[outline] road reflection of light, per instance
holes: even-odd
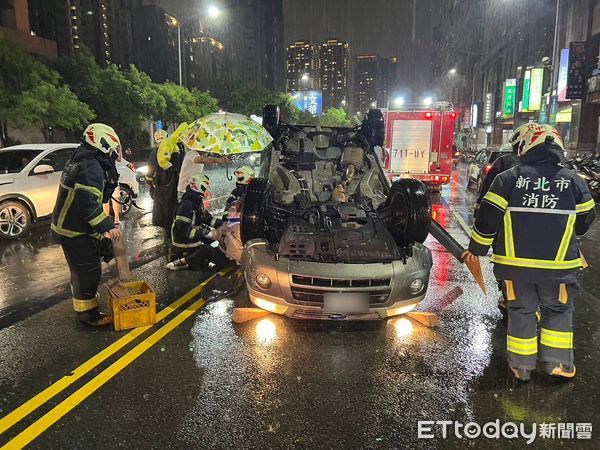
[[[228,302],[224,301],[220,301],[218,302],[213,304],[211,310],[211,314],[213,314],[217,316],[225,316],[230,314],[228,304]]]
[[[272,320],[265,318],[257,323],[255,328],[257,340],[258,344],[268,345],[272,344],[275,340],[277,336],[277,332],[276,327]]]
[[[413,324],[409,319],[405,318],[398,318],[394,325],[396,332],[396,336],[401,339],[412,334],[413,330]]]

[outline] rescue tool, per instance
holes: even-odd
[[[462,256],[466,249],[461,246],[436,220],[432,218],[430,226],[430,234],[459,261],[462,263],[465,262],[462,257]],[[484,294],[487,294],[482,272],[481,267],[479,262],[467,262],[466,265]]]

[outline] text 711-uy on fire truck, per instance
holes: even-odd
[[[384,166],[388,176],[391,181],[401,178],[411,178],[418,179],[434,189],[439,189],[441,185],[449,182],[452,168],[453,144],[453,135],[457,113],[448,107],[441,107],[428,109],[390,110],[385,113],[385,141]]]

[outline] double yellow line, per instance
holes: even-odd
[[[60,403],[53,408],[7,443],[2,449],[19,449],[27,445],[126,367],[206,304],[205,299],[198,299],[176,316],[133,348]],[[85,362],[68,375],[63,377],[5,416],[0,421],[0,435],[75,382],[152,327],[152,325],[134,329],[124,336]],[[206,284],[217,275],[213,275],[158,313],[156,317],[157,323],[169,316],[186,303],[197,296]],[[218,273],[224,275],[231,269],[227,269]]]

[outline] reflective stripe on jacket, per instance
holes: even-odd
[[[496,276],[501,279],[528,279],[533,282],[540,275],[544,278],[561,278],[571,273],[582,265],[577,243],[576,236],[586,234],[595,216],[595,206],[586,183],[575,173],[559,165],[555,149],[535,149],[533,154],[522,158],[522,164],[498,175],[483,198],[472,234],[469,250],[476,255],[485,255],[492,244]]]
[[[98,238],[105,232],[114,228],[114,220],[103,212],[103,198],[113,194],[105,192],[106,173],[110,168],[110,160],[100,160],[97,154],[97,150],[82,145],[76,151],[70,161],[66,165],[61,177],[61,181],[52,217],[51,229],[59,238],[71,238],[87,234]]]
[[[201,246],[212,228],[216,228],[222,225],[222,220],[213,217],[203,206],[203,198],[199,193],[192,191],[188,188],[177,208],[171,229],[171,238],[173,246],[180,249],[193,248]]]

